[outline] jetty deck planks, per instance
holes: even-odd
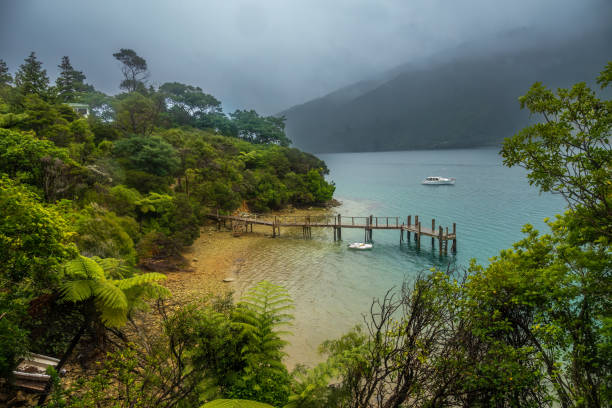
[[[251,230],[254,225],[272,226],[273,237],[280,236],[280,227],[302,227],[304,236],[308,238],[311,237],[311,228],[334,228],[334,240],[341,240],[341,230],[345,228],[364,229],[366,242],[372,242],[372,230],[395,230],[400,231],[400,243],[404,241],[404,232],[406,236],[406,240],[410,240],[410,234],[413,233],[417,248],[420,248],[421,236],[431,237],[433,248],[438,240],[440,253],[448,254],[448,241],[452,241],[451,250],[454,254],[457,250],[456,222],[454,223],[451,232],[448,227],[444,229],[441,225],[436,230],[436,221],[432,219],[431,228],[423,227],[418,216],[414,216],[414,223],[412,223],[412,215],[405,218],[397,217],[376,217],[372,215],[368,217],[348,217],[340,215],[332,216],[273,216],[243,215],[223,215],[211,213],[207,215],[210,219],[217,220],[219,230],[222,222],[224,226],[228,220],[231,225],[241,224],[240,230],[247,232],[250,224]]]

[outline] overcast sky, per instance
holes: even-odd
[[[74,67],[82,71],[96,88],[111,94],[117,93],[121,75],[119,64],[111,55],[120,48],[131,48],[148,61],[153,85],[176,81],[199,86],[222,101],[226,111],[241,108],[255,109],[262,113],[271,114],[405,63],[418,63],[452,50],[459,45],[487,40],[489,46],[495,47],[495,39],[510,31],[532,30],[544,41],[560,41],[612,22],[612,0],[289,0],[103,0],[97,1],[71,0],[0,0],[0,55],[14,72],[31,50],[35,51],[44,64],[51,78],[55,79],[61,56],[69,55]]]

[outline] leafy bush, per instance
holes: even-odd
[[[6,379],[11,377],[12,371],[16,366],[20,357],[25,356],[28,351],[29,345],[28,332],[21,327],[19,323],[23,320],[25,313],[25,308],[23,302],[15,299],[0,292],[0,378]]]
[[[161,177],[173,175],[179,168],[179,160],[175,149],[168,143],[158,136],[141,136],[135,135],[115,142],[114,151],[115,155],[120,158],[122,162],[127,168],[144,172]]]
[[[124,259],[131,264],[135,264],[136,260],[136,252],[134,248],[134,241],[123,226],[125,225],[133,229],[135,226],[129,217],[119,217],[112,212],[107,211],[97,206],[90,206],[79,213],[77,217],[76,226],[77,235],[75,239],[77,245],[82,253],[88,256],[98,256],[104,258],[119,258]],[[136,233],[132,229],[131,233]]]
[[[3,266],[2,271],[2,278],[9,286],[14,285],[28,287],[32,290],[46,288],[58,281],[58,270],[63,261],[75,255],[75,248],[70,242],[74,234],[71,230],[61,214],[51,208],[47,208],[42,205],[34,194],[5,177],[0,177],[0,262]]]

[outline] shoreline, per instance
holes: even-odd
[[[193,244],[182,253],[188,263],[182,268],[166,272],[167,279],[164,285],[173,293],[170,302],[173,307],[181,307],[191,303],[202,304],[212,296],[224,296],[231,292],[235,302],[241,295],[240,290],[245,290],[244,279],[248,280],[251,271],[244,271],[243,266],[249,258],[257,255],[257,251],[264,241],[274,239],[293,239],[284,237],[272,238],[272,230],[267,226],[255,225],[252,232],[245,233],[238,237],[234,237],[232,231],[223,229],[217,232],[216,223],[208,223],[201,228],[201,235]],[[309,209],[288,209],[271,213],[270,215],[318,215],[334,213],[332,208],[311,208]],[[288,353],[284,360],[285,364],[290,371],[297,365],[305,363],[302,353],[295,354],[286,349]],[[294,336],[308,337],[308,333],[296,331],[286,339],[291,343]],[[306,364],[314,366],[321,359],[308,355]],[[223,282],[225,278],[235,279],[230,282]]]
[[[258,244],[267,239],[283,239],[283,237],[273,238],[270,229],[264,226],[254,225],[253,232],[245,233],[238,237],[234,237],[230,229],[217,231],[216,224],[208,223],[200,228],[200,235],[193,244],[182,253],[188,263],[184,267],[166,272],[167,279],[165,285],[172,293],[173,304],[181,305],[204,298],[211,295],[224,295],[230,292],[235,292],[233,282],[223,282],[227,278],[238,280],[236,272],[244,262],[247,257],[252,256]],[[270,213],[271,216],[292,215],[319,215],[333,213],[333,207],[312,207],[307,209],[298,209],[290,208]]]

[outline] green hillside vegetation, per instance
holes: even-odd
[[[253,208],[264,210],[289,204],[308,205],[329,201],[335,188],[324,180],[325,165],[314,157],[288,147],[278,132],[283,122],[243,111],[224,116],[215,101],[193,87],[169,84],[165,92],[176,92],[174,104],[161,92],[145,85],[147,62],[130,49],[114,54],[124,65],[123,94],[110,98],[83,84],[62,83],[63,97],[89,102],[96,112],[85,120],[59,101],[58,87],[49,87],[44,71],[32,53],[13,80],[1,61],[0,158],[0,370],[2,395],[17,395],[10,384],[12,369],[28,351],[61,356],[57,370],[47,370],[52,379],[37,405],[56,408],[99,407],[128,408],[171,407],[397,408],[408,407],[608,407],[612,401],[612,147],[612,101],[601,99],[584,83],[554,92],[537,82],[519,100],[539,121],[506,139],[500,153],[505,165],[525,167],[529,182],[541,191],[563,194],[569,209],[548,222],[546,234],[524,225],[524,239],[498,254],[485,266],[472,263],[466,271],[426,271],[372,303],[364,324],[319,346],[325,361],[312,368],[299,366],[291,374],[283,362],[285,338],[293,320],[293,303],[285,287],[261,281],[235,302],[232,296],[212,297],[181,307],[170,307],[162,273],[141,271],[178,256],[182,248],[194,241],[206,210],[230,211],[246,202]],[[67,383],[57,373],[70,358],[77,364],[89,367],[88,375]],[[596,80],[604,91],[612,82],[612,61]],[[84,78],[75,72],[65,77]]]
[[[208,212],[227,213],[245,205],[255,213],[295,206],[323,205],[333,198],[334,186],[323,178],[328,171],[323,161],[291,147],[284,133],[284,119],[261,116],[254,111],[238,110],[228,116],[221,111],[220,102],[197,87],[171,82],[156,89],[147,85],[148,63],[132,50],[122,49],[113,56],[122,63],[123,80],[120,87],[124,92],[114,96],[105,95],[86,82],[86,75],[72,67],[69,57],[62,58],[56,83],[52,85],[42,64],[32,52],[13,76],[4,62],[0,60],[0,260],[3,266],[0,276],[0,374],[7,379],[17,360],[27,351],[62,356],[62,366],[84,335],[102,347],[112,331],[121,338],[120,330],[134,311],[146,308],[147,299],[162,299],[170,294],[158,283],[166,277],[159,273],[141,273],[181,264],[181,251],[195,241]],[[70,103],[84,105],[90,109],[88,117],[78,113]]]
[[[280,113],[287,118],[287,133],[297,147],[310,152],[363,152],[401,150],[457,148],[484,146],[498,146],[518,129],[530,124],[531,117],[519,108],[517,97],[535,81],[544,81],[552,87],[566,87],[585,78],[593,78],[609,58],[609,40],[612,36],[610,28],[598,32],[585,34],[573,40],[550,46],[534,41],[537,34],[528,31],[514,34],[513,42],[504,46],[503,39],[495,39],[494,44],[475,44],[463,50],[452,50],[422,65],[408,64],[396,68],[373,79],[350,85],[330,94],[290,108]],[[514,42],[523,44],[519,51]]]

